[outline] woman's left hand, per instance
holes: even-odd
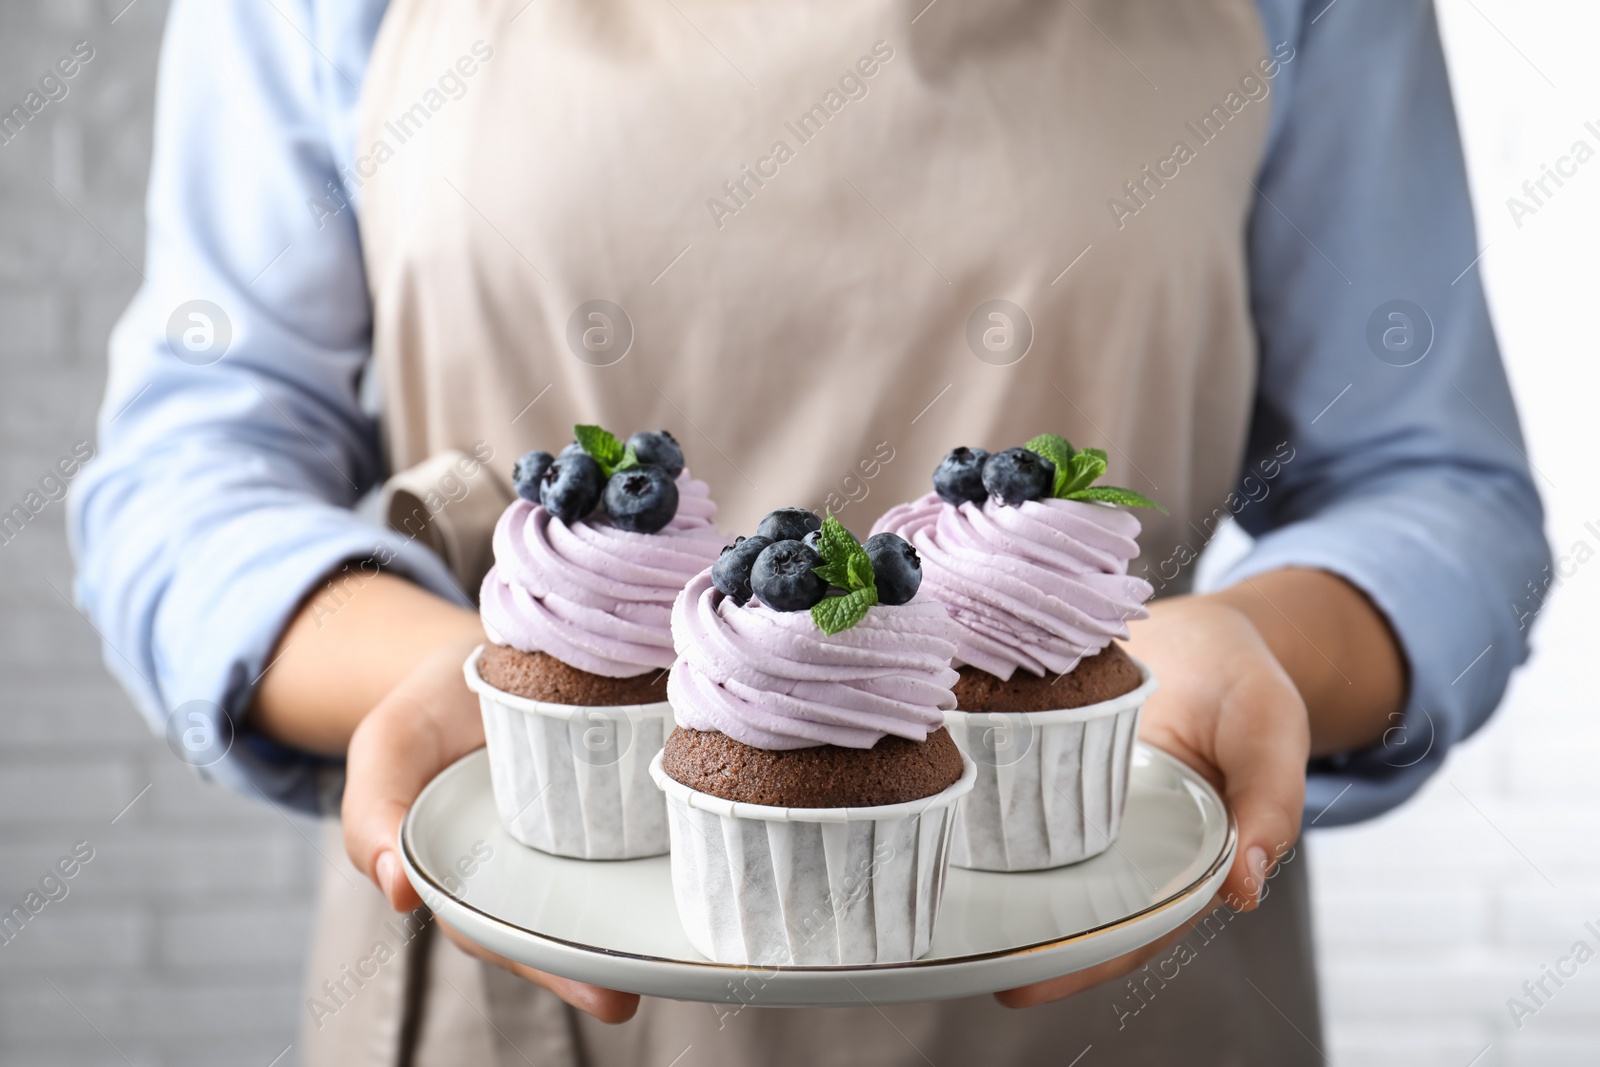
[[[1180,759],[1206,777],[1220,792],[1238,821],[1239,841],[1236,858],[1217,896],[1234,910],[1254,910],[1273,862],[1287,851],[1298,836],[1305,791],[1305,770],[1310,748],[1310,726],[1305,701],[1249,614],[1228,595],[1184,596],[1152,604],[1150,617],[1133,625],[1128,651],[1148,665],[1161,683],[1141,714],[1140,738]],[[1087,970],[995,994],[1001,1004],[1020,1008],[1064,998],[1132,971],[1179,940],[1188,930],[1182,926],[1161,940]]]

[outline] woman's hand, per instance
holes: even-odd
[[[1181,759],[1207,778],[1225,798],[1239,825],[1238,853],[1218,896],[1234,910],[1254,910],[1271,867],[1298,837],[1305,790],[1305,766],[1309,755],[1356,749],[1376,742],[1403,703],[1407,683],[1401,651],[1382,614],[1352,585],[1324,571],[1284,568],[1207,595],[1180,597],[1152,604],[1150,618],[1133,624],[1129,651],[1151,668],[1161,684],[1141,714],[1140,738]],[[1188,930],[1182,927],[1160,941],[1085,971],[996,994],[1003,1005],[1023,1007],[1066,997],[1130,972],[1180,939]]]
[[[1190,596],[1152,604],[1150,618],[1134,625],[1129,651],[1152,669],[1160,684],[1141,713],[1140,738],[1181,759],[1208,779],[1225,798],[1239,824],[1239,848],[1218,897],[1236,910],[1255,908],[1268,871],[1269,857],[1280,856],[1298,836],[1305,786],[1305,771],[1310,735],[1306,707],[1297,689],[1249,618],[1234,606],[1209,596]],[[1129,973],[1189,932],[1182,926],[1162,940],[1084,971],[996,994],[1009,1007],[1025,1007],[1065,997]]]
[[[1310,722],[1301,694],[1250,618],[1223,598],[1198,596],[1153,605],[1151,617],[1139,626],[1129,647],[1132,654],[1148,663],[1162,682],[1141,716],[1141,739],[1179,758],[1203,775],[1222,795],[1239,824],[1237,857],[1218,895],[1236,909],[1254,909],[1272,860],[1284,854],[1298,837],[1305,795],[1305,767],[1310,751]]]
[[[346,849],[355,866],[375,881],[395,910],[411,911],[423,903],[402,870],[396,851],[400,822],[423,787],[451,763],[485,744],[478,702],[464,682],[463,663],[481,637],[475,636],[442,645],[421,657],[410,672],[361,721],[349,743],[342,815]],[[488,951],[441,922],[440,927],[463,951],[550,990],[569,1004],[607,1022],[624,1022],[637,1011],[639,996],[589,985],[534,970]]]
[[[360,568],[309,598],[283,633],[250,713],[252,728],[285,744],[329,754],[346,753],[347,775],[341,815],[346,848],[354,865],[376,883],[395,910],[413,911],[424,903],[405,877],[396,852],[401,820],[424,786],[451,763],[485,744],[477,700],[464,683],[463,663],[484,635],[476,612],[449,602],[397,576]],[[600,988],[536,971],[484,950],[441,922],[440,927],[462,950],[549,989],[570,1004],[608,1022],[623,1022],[636,1012],[639,996]]]

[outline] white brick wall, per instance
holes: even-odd
[[[144,728],[100,667],[92,631],[60,598],[71,578],[55,504],[0,556],[0,903],[14,903],[78,839],[96,849],[62,901],[50,904],[0,954],[0,1065],[265,1065],[294,1041],[301,953],[320,859],[278,815],[198,782]],[[1504,1003],[1582,936],[1585,919],[1599,920],[1600,718],[1586,669],[1597,647],[1600,565],[1579,570],[1541,620],[1539,652],[1493,725],[1456,752],[1443,774],[1404,810],[1364,827],[1318,833],[1311,851],[1331,1062],[1467,1067],[1547,1067],[1600,1062],[1600,959],[1584,967],[1518,1032]],[[137,280],[122,258],[49,188],[52,180],[130,259],[139,260],[153,70],[164,0],[139,0],[112,26],[127,0],[21,0],[0,5],[0,101],[16,96],[71,42],[88,36],[98,52],[67,98],[0,155],[0,500],[11,501],[76,440],[89,436],[102,381],[105,336]],[[1591,315],[1599,279],[1580,236],[1600,234],[1600,163],[1519,230],[1511,225],[1502,202],[1600,113],[1592,46],[1600,26],[1588,0],[1441,0],[1480,213],[1485,275],[1558,545],[1569,546],[1600,513],[1591,440],[1598,381]],[[148,783],[152,787],[114,826],[109,820]]]
[[[199,782],[145,727],[101,666],[94,632],[62,599],[72,580],[58,502],[0,551],[0,906],[10,909],[76,841],[87,840],[96,854],[69,882],[66,898],[49,904],[0,950],[0,1065],[26,1067],[189,1065],[265,1067],[295,1039],[300,972],[317,857],[277,814]],[[110,26],[128,0],[21,0],[0,4],[0,100],[9,106],[72,42],[88,38],[98,53],[73,82],[71,92],[0,151],[0,496],[7,508],[74,442],[90,437],[103,384],[105,336],[139,280],[122,258],[49,185],[53,181],[133,262],[139,262],[156,48],[165,13],[165,0],[140,0]],[[111,819],[149,783],[152,788],[113,825]],[[81,156],[62,149],[63,137],[81,142]],[[299,1062],[292,1050],[278,1067]]]

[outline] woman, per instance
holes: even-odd
[[[1367,818],[1404,800],[1494,706],[1527,646],[1511,605],[1547,559],[1540,517],[1477,277],[1473,228],[1445,69],[1430,5],[1248,0],[737,2],[733,0],[409,0],[259,5],[178,0],[166,39],[151,191],[147,282],[115,333],[99,457],[74,492],[81,598],[107,635],[107,661],[184,757],[224,783],[306,810],[343,813],[343,844],[381,898],[330,857],[305,1019],[307,1063],[1031,1062],[1084,1055],[1213,1063],[1313,1063],[1321,1054],[1298,828]],[[400,816],[428,778],[483,740],[459,664],[482,634],[467,597],[493,478],[476,475],[441,539],[383,532],[349,508],[384,477],[461,451],[504,470],[523,449],[561,444],[575,420],[677,432],[736,530],[775,505],[829,506],[861,530],[888,505],[921,492],[938,457],[954,444],[1005,445],[1049,429],[1111,450],[1113,479],[1159,497],[1171,515],[1146,524],[1144,573],[1163,594],[1130,645],[1163,679],[1142,734],[1209,775],[1238,815],[1242,843],[1223,895],[1243,909],[1276,892],[1182,966],[1111,982],[1169,947],[990,999],[801,1012],[646,1001],[510,966],[414,917],[374,978],[346,977],[416,900],[392,852]],[[1198,552],[1228,515],[1260,539],[1211,594],[1188,595]],[[424,542],[456,545],[455,575]]]

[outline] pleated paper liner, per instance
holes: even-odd
[[[670,845],[664,796],[650,780],[649,768],[673,726],[672,709],[666,702],[626,706],[579,706],[547,703],[512,695],[487,684],[478,672],[482,646],[465,662],[466,683],[480,698],[496,806],[504,828],[517,841],[552,854],[583,859],[627,859],[665,854]]]
[[[976,784],[962,803],[956,823],[951,863],[962,868],[1008,872],[1047,869],[1080,862],[1109,849],[1120,831],[1140,710],[1158,685],[1147,667],[1136,661],[1142,680],[1137,689],[1107,701],[1079,708],[1017,713],[951,712],[944,723],[958,747],[977,767]]]
[[[916,801],[861,808],[790,808],[734,802],[689,788],[666,775],[658,755],[649,771],[666,796],[670,818],[673,890],[680,920],[692,946],[716,962],[769,965],[852,965],[910,961],[928,952],[944,886],[957,802],[973,787],[977,768],[967,759],[960,780],[939,793]]]

